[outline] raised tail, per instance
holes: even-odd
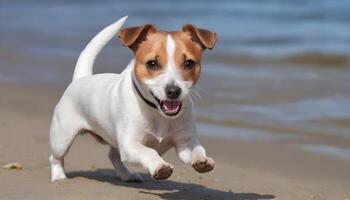
[[[94,37],[85,48],[81,53],[76,64],[73,77],[73,81],[86,76],[91,76],[93,73],[93,65],[96,57],[105,45],[118,33],[125,22],[127,18],[127,16],[125,16],[114,23],[105,28]]]

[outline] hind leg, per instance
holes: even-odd
[[[113,147],[110,147],[109,155],[108,155],[117,173],[122,181],[131,182],[141,182],[143,181],[142,177],[138,174],[131,173],[122,162],[120,158],[120,155],[118,149]]]
[[[51,168],[51,181],[55,181],[65,179],[67,178],[64,171],[64,156],[68,153],[69,149],[75,138],[78,132],[77,126],[72,123],[75,121],[70,118],[65,120],[57,120],[57,116],[54,116],[51,126],[50,133],[50,140],[51,154],[50,158]]]
[[[65,179],[67,178],[64,171],[64,160],[62,156],[62,158],[54,156],[52,153],[50,157],[51,169],[51,180],[52,182]]]

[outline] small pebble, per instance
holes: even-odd
[[[2,166],[4,169],[15,170],[21,170],[22,168],[22,167],[19,163],[15,162],[11,163],[9,163]]]

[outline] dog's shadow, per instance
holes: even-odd
[[[145,181],[146,182],[140,183],[129,183],[120,181],[120,179],[116,177],[114,170],[110,169],[99,169],[94,171],[76,171],[67,173],[68,177],[72,178],[77,177],[83,177],[103,182],[107,182],[114,185],[121,185],[125,187],[131,187],[135,188],[144,189],[144,191],[141,190],[140,193],[150,194],[158,196],[163,199],[171,200],[180,199],[186,200],[203,199],[218,199],[247,200],[270,199],[274,199],[276,196],[269,194],[245,193],[237,193],[233,191],[222,191],[214,189],[207,188],[204,186],[197,184],[176,182],[167,180],[161,181],[157,181],[153,180],[146,174],[141,174]],[[164,193],[160,193],[152,192],[152,190],[165,191]]]

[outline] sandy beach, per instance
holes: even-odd
[[[107,147],[97,143],[94,139],[87,135],[78,137],[66,159],[66,170],[70,179],[52,184],[49,179],[49,161],[48,132],[52,110],[63,89],[50,87],[23,85],[0,85],[0,91],[1,95],[0,104],[1,111],[0,116],[0,165],[16,161],[22,165],[23,170],[14,170],[0,169],[0,199],[166,199],[281,199],[285,200],[292,199],[335,199],[344,200],[350,198],[350,169],[350,161],[345,159],[306,152],[294,148],[294,141],[282,142],[262,142],[202,137],[201,141],[206,147],[208,152],[216,161],[215,171],[205,174],[199,174],[189,167],[182,164],[171,150],[164,158],[175,166],[174,174],[167,180],[163,181],[152,180],[145,170],[137,166],[130,166],[133,170],[141,173],[145,179],[145,183],[124,183],[120,181],[114,172],[107,156]],[[349,145],[347,141],[343,141],[344,145]]]

